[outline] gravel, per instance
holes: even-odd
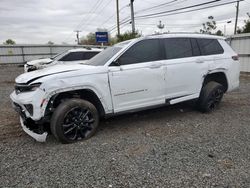
[[[63,145],[59,143],[50,135],[46,143],[38,143],[21,131],[16,113],[10,108],[9,95],[13,88],[13,81],[15,76],[22,72],[22,68],[11,66],[1,66],[0,71],[0,130],[0,187],[124,187],[244,187],[250,187],[250,77],[241,77],[241,85],[239,90],[226,95],[219,110],[209,114],[203,114],[194,110],[192,103],[187,103],[125,115],[115,117],[102,121],[97,134],[89,140],[69,145]]]

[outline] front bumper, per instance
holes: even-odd
[[[34,94],[35,96],[39,96],[34,99],[34,95],[30,92],[19,94],[18,95],[14,92],[12,93],[10,97],[12,101],[12,105],[15,110],[20,116],[20,121],[22,129],[29,135],[39,142],[45,142],[48,134],[45,130],[46,130],[44,126],[44,120],[41,106],[39,101],[41,101],[43,95],[42,91],[37,90]],[[34,111],[32,114],[27,110],[27,104],[32,104]]]
[[[36,140],[36,141],[41,142],[45,142],[48,134],[49,133],[45,132],[41,134],[36,133],[29,129],[24,123],[24,121],[22,117],[20,117],[20,121],[22,129],[30,136]]]

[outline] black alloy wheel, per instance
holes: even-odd
[[[201,91],[200,96],[197,102],[197,106],[200,111],[205,112],[210,112],[215,110],[219,105],[223,97],[225,90],[225,88],[220,84],[216,82],[212,81],[211,81],[204,86]]]
[[[64,122],[62,126],[63,128],[63,133],[65,137],[72,141],[79,140],[87,138],[89,134],[94,129],[94,125],[93,127],[95,121],[92,114],[91,113],[87,108],[77,107],[76,107],[72,109],[65,115]]]
[[[85,100],[79,99],[69,99],[59,105],[54,112],[51,119],[51,131],[57,140],[63,143],[70,143],[87,139],[94,135],[98,126],[99,122],[99,115],[97,110],[93,104]]]

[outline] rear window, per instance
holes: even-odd
[[[218,40],[214,39],[197,39],[198,44],[201,52],[201,55],[209,55],[220,54],[224,53],[224,51],[220,44],[219,44]]]
[[[60,61],[73,61],[82,60],[83,57],[83,53],[81,52],[71,52],[69,53],[65,56],[60,59]]]
[[[99,53],[100,52],[85,52],[83,55],[83,60],[89,60],[90,59]]]

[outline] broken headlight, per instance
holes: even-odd
[[[34,91],[40,87],[41,83],[35,83],[30,85],[24,84],[16,84],[15,87],[16,94],[18,94],[23,92],[27,92]]]

